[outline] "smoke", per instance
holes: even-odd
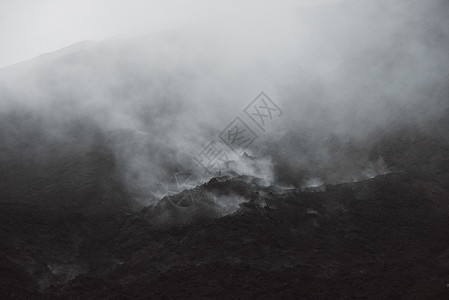
[[[244,197],[238,196],[217,196],[211,193],[208,193],[207,197],[211,204],[210,204],[212,208],[218,215],[220,217],[236,212],[240,207],[240,203],[241,204],[248,201]]]
[[[4,125],[1,129],[2,145],[1,160],[8,161],[12,155],[18,159],[28,157],[39,176],[50,178],[45,166],[56,156],[65,161],[94,152],[109,159],[99,166],[97,155],[89,161],[94,165],[85,167],[75,163],[64,164],[65,168],[83,167],[79,174],[108,165],[107,172],[93,173],[95,185],[103,187],[105,202],[115,191],[107,185],[123,185],[119,194],[141,205],[154,204],[160,195],[162,180],[179,172],[199,169],[194,160],[210,141],[220,141],[219,134],[236,117],[241,117],[259,136],[247,149],[258,161],[233,159],[235,163],[227,170],[240,174],[263,178],[263,186],[281,182],[301,187],[313,185],[317,182],[334,183],[365,179],[391,171],[380,154],[372,151],[381,136],[393,126],[416,126],[423,131],[428,121],[442,115],[442,110],[416,112],[419,101],[427,98],[431,106],[448,104],[442,100],[446,94],[433,92],[447,81],[449,39],[445,12],[449,5],[443,1],[370,1],[364,0],[310,7],[287,7],[269,2],[260,4],[253,2],[244,9],[227,11],[222,17],[164,32],[125,39],[115,39],[87,45],[83,48],[38,64],[32,62],[0,70],[0,112]],[[262,132],[242,111],[262,90],[285,112],[270,123],[270,129]],[[20,143],[27,138],[26,150]],[[25,167],[17,163],[12,166],[17,169]],[[211,175],[204,175],[203,182],[209,179]],[[58,180],[71,180],[71,175]]]

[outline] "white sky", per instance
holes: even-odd
[[[4,0],[0,0],[0,68],[31,58],[43,53],[53,51],[83,40],[101,40],[117,36],[126,36],[131,34],[150,33],[179,27],[183,25],[208,19],[213,19],[237,11],[245,11],[249,12],[262,10],[269,13],[270,9],[295,7],[303,5],[315,5],[332,2],[341,2],[337,0],[244,0],[146,0]]]

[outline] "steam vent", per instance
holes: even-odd
[[[449,0],[285,0],[281,1],[157,0],[42,0],[1,0],[0,13],[0,299],[313,299],[449,300]]]

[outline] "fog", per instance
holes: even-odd
[[[281,183],[302,187],[361,180],[393,171],[376,147],[381,135],[403,127],[412,127],[419,131],[429,130],[429,123],[443,114],[447,103],[449,29],[447,17],[448,1],[363,1],[328,3],[310,6],[311,2],[246,2],[226,7],[199,1],[193,17],[154,26],[145,33],[145,24],[116,38],[80,44],[15,66],[0,69],[1,155],[3,173],[3,188],[10,199],[15,199],[14,190],[33,183],[28,193],[42,192],[37,201],[48,195],[59,197],[61,185],[78,200],[88,194],[104,200],[100,208],[126,199],[134,206],[153,204],[164,194],[167,183],[179,172],[191,171],[193,185],[209,180],[214,174],[206,174],[194,160],[212,140],[235,161],[232,172],[263,177],[266,185]],[[218,136],[238,116],[258,135],[252,144],[233,153]],[[269,121],[263,131],[243,111],[262,91],[283,111]],[[238,159],[243,152],[257,158],[256,163]],[[434,131],[435,137],[447,143],[447,133]],[[52,177],[60,180],[53,189],[46,184]],[[110,28],[120,28],[128,19],[115,22]],[[87,186],[93,186],[92,190],[81,192]],[[20,183],[8,184],[20,177]],[[27,176],[18,174],[26,169]],[[100,186],[102,191],[91,192]]]
[[[328,2],[337,2],[333,0],[285,0],[280,3],[273,1],[243,1],[193,0],[189,1],[177,0],[126,0],[115,0],[111,1],[101,0],[90,1],[86,0],[43,0],[39,1],[19,0],[1,0],[0,6],[0,67],[10,65],[84,40],[100,40],[166,31],[190,24],[207,20],[225,19],[239,11],[243,11],[247,14],[251,14],[262,9],[269,12],[269,7],[291,7],[315,5]]]

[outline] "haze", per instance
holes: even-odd
[[[330,0],[325,0],[247,1],[191,0],[193,1],[173,0],[164,1],[160,0],[145,1],[141,0],[116,0],[112,1],[102,0],[89,1],[85,0],[64,0],[60,1],[50,0],[35,1],[23,0],[1,0],[0,5],[0,67],[9,65],[85,40],[98,40],[152,33],[173,29],[181,26],[210,19],[223,18],[238,11],[246,11],[250,14],[257,11],[266,10],[268,19],[270,10],[274,7],[281,7],[286,8],[306,5],[315,5],[327,2],[337,2]]]
[[[419,129],[446,143],[446,130],[432,130],[429,121],[440,119],[447,101],[444,92],[447,77],[449,40],[446,13],[447,1],[380,1],[358,0],[307,7],[305,2],[247,2],[225,6],[215,2],[198,2],[195,7],[178,2],[152,2],[157,9],[139,2],[132,6],[119,2],[105,10],[99,2],[75,4],[53,8],[41,4],[25,12],[18,2],[14,5],[31,24],[20,29],[28,34],[28,28],[37,28],[36,47],[49,47],[52,42],[43,37],[46,28],[65,31],[68,35],[47,34],[51,40],[65,45],[72,42],[119,33],[123,36],[92,43],[83,43],[25,63],[0,70],[0,110],[2,114],[3,168],[19,170],[28,158],[34,165],[40,177],[59,173],[49,170],[58,169],[69,177],[60,177],[69,184],[81,178],[89,178],[91,170],[98,170],[91,184],[100,184],[97,193],[104,193],[104,199],[127,200],[145,205],[154,203],[163,196],[162,186],[170,174],[191,169],[193,160],[210,141],[219,141],[218,134],[237,116],[244,118],[243,109],[263,90],[286,112],[265,133],[254,127],[259,137],[246,151],[260,160],[261,166],[241,166],[239,172],[253,174],[259,168],[267,185],[276,181],[298,186],[357,181],[392,171],[377,150],[378,138],[393,127],[408,126]],[[74,171],[70,164],[77,156],[88,161]],[[101,192],[104,186],[123,187],[128,196],[109,190]],[[20,31],[2,26],[10,39],[18,36]],[[83,11],[92,10],[90,14],[75,13],[84,6]],[[71,13],[64,17],[59,14],[61,10]],[[51,189],[43,183],[42,190]],[[89,183],[79,185],[87,189]],[[33,12],[36,17],[26,17]]]

